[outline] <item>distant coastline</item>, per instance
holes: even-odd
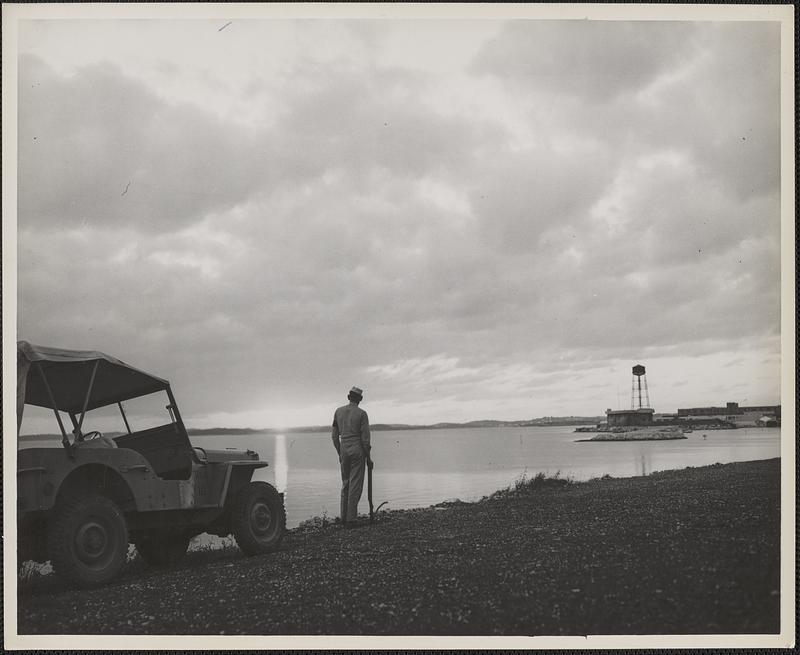
[[[479,420],[462,423],[446,422],[425,425],[403,424],[387,424],[379,423],[371,425],[371,431],[427,430],[475,428],[529,427],[534,426],[567,426],[596,425],[602,417],[545,417],[535,419],[512,421],[488,420]],[[245,428],[210,428],[202,429],[192,428],[186,430],[190,436],[198,436],[211,434],[222,435],[234,435],[260,433],[266,432],[273,433],[326,432],[330,430],[330,426],[302,426],[282,429],[268,428],[261,429]]]
[[[479,420],[462,423],[448,422],[443,422],[427,425],[399,424],[373,424],[370,429],[374,432],[385,431],[454,429],[475,428],[538,427],[596,425],[603,417],[591,417],[569,416],[567,417],[546,417],[517,421]],[[187,428],[188,436],[220,435],[227,436],[246,435],[260,433],[275,433],[326,432],[330,430],[330,426],[303,426],[280,429],[274,428],[225,428],[221,427],[207,428]],[[19,440],[38,440],[61,439],[61,434],[32,434],[30,435],[20,435]],[[119,432],[105,433],[111,437],[123,434]]]

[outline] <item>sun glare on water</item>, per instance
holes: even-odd
[[[288,479],[288,461],[286,451],[286,439],[284,434],[277,434],[275,440],[274,460],[275,472],[275,484],[279,492],[285,492],[287,487]]]

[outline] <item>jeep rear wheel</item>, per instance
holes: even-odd
[[[101,495],[89,495],[65,500],[57,505],[48,530],[48,550],[51,562],[56,573],[68,581],[83,587],[103,584],[114,578],[120,571],[126,561],[128,542],[127,526],[121,511],[113,501]]]
[[[155,530],[136,538],[134,542],[138,553],[146,563],[152,566],[172,566],[182,559],[187,550],[190,539],[186,533]]]
[[[231,522],[233,534],[241,550],[248,555],[262,554],[276,550],[285,534],[285,511],[282,497],[273,486],[263,482],[250,482],[238,492],[231,510]]]

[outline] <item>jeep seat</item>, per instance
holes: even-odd
[[[191,476],[192,464],[192,447],[189,441],[181,435],[176,424],[169,424],[117,437],[114,440],[118,447],[135,450],[148,460],[157,476],[163,479],[187,479]]]

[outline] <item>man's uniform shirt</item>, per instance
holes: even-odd
[[[338,441],[340,437],[343,439],[354,437],[360,437],[365,450],[368,452],[370,447],[370,436],[369,421],[367,412],[361,409],[356,403],[352,402],[347,405],[337,408],[335,411],[332,429],[332,436],[334,443],[338,445]]]

